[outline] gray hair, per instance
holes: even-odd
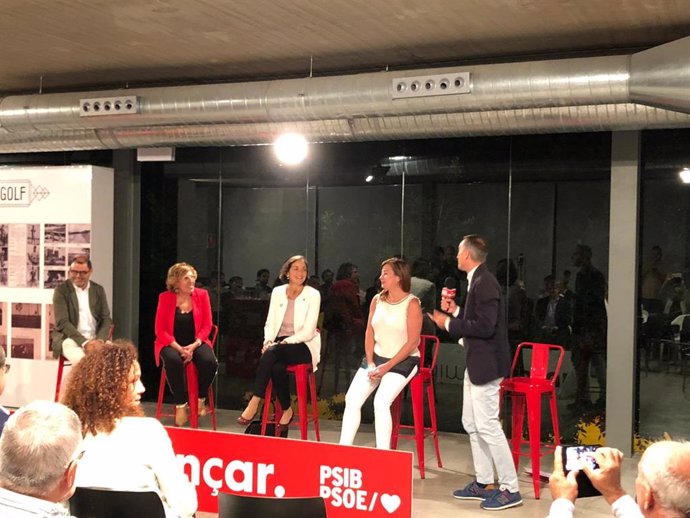
[[[45,401],[35,401],[20,409],[9,418],[0,437],[0,486],[19,493],[39,497],[46,495],[56,488],[81,444],[82,440],[81,424],[77,414],[62,404]]]
[[[3,347],[1,345],[0,347],[0,367],[2,367],[5,365],[6,361],[6,354]]]
[[[472,260],[479,263],[483,263],[486,261],[488,254],[488,245],[484,237],[474,234],[470,234],[464,236],[460,244],[470,253]]]
[[[682,441],[660,441],[653,444],[646,450],[639,463],[639,472],[646,479],[660,506],[668,511],[670,516],[686,517],[690,515],[690,442]]]

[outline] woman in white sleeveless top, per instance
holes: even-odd
[[[410,266],[402,259],[392,258],[382,262],[380,279],[383,292],[374,297],[371,304],[365,338],[365,356],[346,394],[346,403],[341,431],[340,444],[352,445],[361,420],[361,407],[373,391],[378,387],[374,402],[376,447],[389,450],[392,430],[391,405],[398,395],[417,372],[419,363],[419,345],[422,322],[422,313],[419,299],[409,293],[411,280]]]

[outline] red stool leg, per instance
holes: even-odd
[[[274,409],[274,427],[275,431],[274,436],[276,437],[280,437],[279,427],[278,424],[282,418],[283,410],[281,405],[277,398],[273,401]]]
[[[268,420],[272,394],[272,382],[270,379],[266,388],[264,401],[262,414],[261,429],[261,435],[264,436],[266,435],[266,427]]]
[[[158,397],[156,411],[156,419],[160,420],[162,413],[162,406],[165,388],[166,380],[166,372],[164,366],[161,370],[161,374],[159,386]]]
[[[61,386],[62,381],[65,358],[61,355],[58,361],[58,369],[56,382],[55,397],[55,402],[59,402],[59,397]]]
[[[554,434],[554,445],[560,445],[560,437],[558,417],[557,405],[555,389],[549,393],[550,404],[552,423]]]
[[[513,393],[511,394],[512,406],[512,428],[511,447],[514,463],[516,470],[519,470],[519,459],[521,451],[523,427],[524,423],[525,399],[523,394]]]
[[[402,404],[403,392],[401,392],[396,398],[393,403],[391,409],[393,428],[392,426],[391,443],[391,449],[395,450],[397,447],[399,434],[401,415],[401,408]]]
[[[529,436],[530,453],[532,468],[532,475],[535,494],[535,498],[539,500],[539,495],[540,485],[539,481],[540,475],[541,438],[540,434],[541,424],[541,394],[536,391],[527,393],[528,432]]]
[[[192,362],[188,362],[186,368],[187,386],[190,411],[190,426],[193,428],[198,428],[198,374],[195,366]]]
[[[299,416],[300,434],[302,440],[307,440],[308,436],[308,416],[307,393],[307,369],[303,366],[299,366],[295,371]]]
[[[316,387],[316,381],[315,374],[312,369],[310,369],[308,378],[309,384],[311,401],[312,405],[312,419],[314,426],[316,441],[320,442],[319,416],[318,409],[318,403]]]
[[[424,400],[423,383],[420,376],[413,376],[411,383],[411,389],[413,409],[413,415],[415,431],[415,437],[417,448],[418,461],[421,479],[425,479],[424,466],[425,457],[424,452]]]
[[[208,411],[211,414],[212,428],[215,432],[217,428],[216,423],[216,414],[214,402],[214,398],[213,391],[212,387],[209,387],[208,394],[207,393]]]
[[[437,460],[438,467],[441,468],[442,464],[439,447],[438,438],[437,420],[436,416],[435,399],[433,380],[427,383],[427,397],[429,408],[431,428]]]

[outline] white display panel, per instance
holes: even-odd
[[[5,350],[11,368],[4,393],[0,397],[0,402],[6,406],[17,407],[35,399],[53,399],[58,366],[50,348],[50,333],[54,324],[52,304],[53,288],[66,279],[69,264],[76,255],[89,255],[94,265],[93,280],[104,286],[110,303],[112,294],[113,220],[113,170],[90,166],[68,166],[64,167],[0,167],[0,344]]]

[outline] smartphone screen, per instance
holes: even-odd
[[[594,458],[594,452],[597,448],[597,446],[575,446],[571,447],[566,447],[564,455],[564,468],[566,472],[577,470],[582,470],[584,465],[589,465],[590,468],[595,469],[599,467]]]
[[[571,471],[576,470],[579,472],[577,476],[578,490],[578,496],[583,497],[596,496],[600,494],[598,490],[594,487],[589,479],[582,470],[583,466],[587,465],[593,469],[600,468],[594,458],[594,453],[598,446],[571,446],[569,447],[562,447],[562,458],[564,470],[566,474]]]

